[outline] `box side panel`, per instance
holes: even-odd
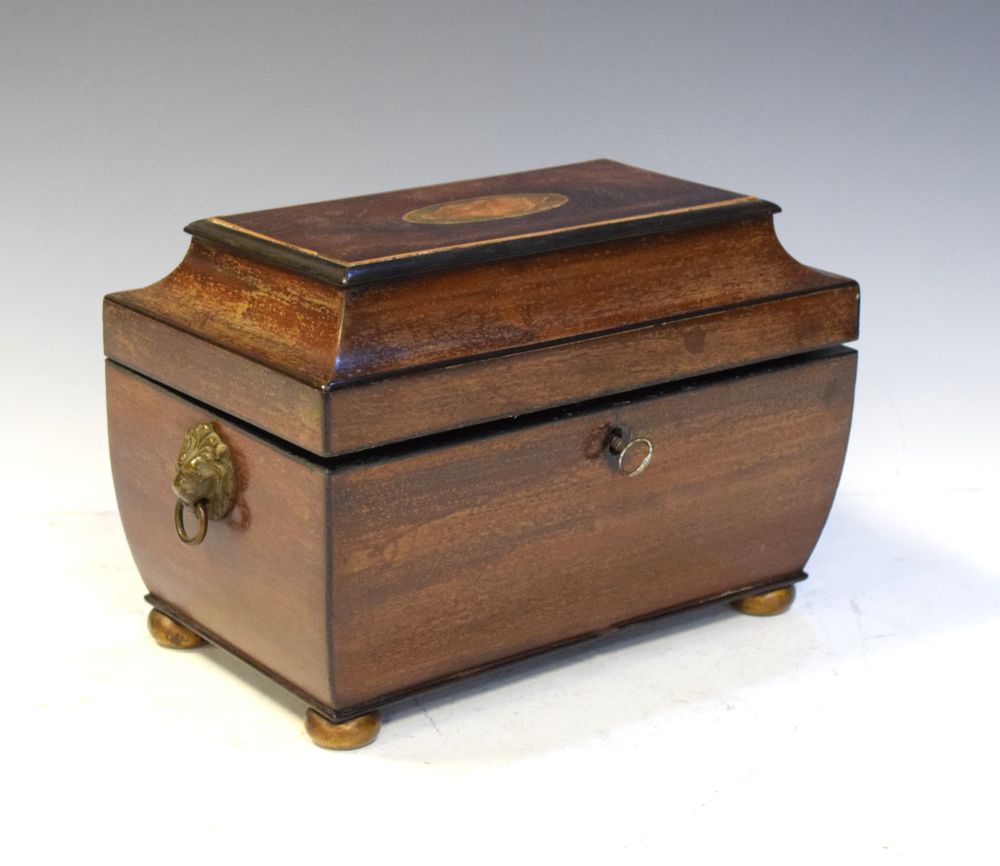
[[[334,548],[333,645],[338,707],[360,705],[662,611],[799,573],[815,545],[830,508],[843,463],[851,417],[856,354],[841,350],[740,376],[727,377],[423,452],[345,469],[333,475],[333,518],[338,541]],[[655,455],[646,472],[631,479],[618,473],[602,447],[610,427],[653,442]]]
[[[323,452],[324,393],[322,388],[310,385],[157,319],[148,313],[132,309],[125,302],[127,294],[106,298],[104,304],[104,350],[108,357],[148,377],[255,425],[310,451]]]
[[[108,412],[111,461],[119,507],[128,542],[145,585],[158,602],[264,671],[293,688],[306,700],[322,708],[331,704],[328,659],[327,580],[327,474],[322,468],[293,457],[218,416],[113,363],[107,363]],[[233,455],[238,486],[236,505],[225,519],[210,522],[205,540],[199,546],[187,546],[178,539],[172,520],[176,499],[171,486],[184,433],[193,425],[210,421]]]

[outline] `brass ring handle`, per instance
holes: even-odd
[[[188,536],[184,524],[184,513],[185,503],[178,498],[175,508],[174,517],[175,528],[178,536],[183,543],[194,546],[200,544],[204,539],[207,532],[208,518],[206,505],[204,500],[198,501],[193,507],[198,519],[198,528],[194,535]]]
[[[178,538],[185,544],[195,546],[201,543],[206,535],[209,520],[221,520],[230,512],[236,501],[236,485],[234,465],[229,447],[224,443],[210,423],[203,423],[186,430],[176,464],[176,474],[171,487],[177,498],[174,513],[174,525]],[[184,507],[194,510],[198,520],[198,529],[193,535],[189,535],[184,524]]]
[[[620,430],[613,430],[608,442],[608,451],[617,458],[617,468],[619,472],[627,477],[634,477],[642,473],[649,465],[653,457],[654,447],[649,439],[642,437],[635,438],[626,442]],[[626,456],[634,448],[639,446],[646,447],[646,454],[636,468],[630,471],[626,470],[625,465]]]

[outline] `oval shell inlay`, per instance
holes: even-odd
[[[568,202],[568,197],[558,193],[517,193],[485,196],[433,204],[413,210],[405,214],[403,219],[409,222],[425,224],[457,224],[520,217],[560,207]]]

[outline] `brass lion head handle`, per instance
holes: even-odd
[[[207,530],[208,520],[218,520],[224,518],[232,508],[235,501],[236,488],[234,467],[229,447],[222,441],[209,422],[191,427],[185,434],[178,458],[172,488],[178,499],[175,507],[174,522],[178,537],[186,544],[197,545],[204,540]],[[198,530],[192,535],[188,535],[184,523],[184,507],[193,509],[198,519]]]

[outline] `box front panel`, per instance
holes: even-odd
[[[856,364],[854,352],[840,350],[744,374],[724,377],[489,435],[335,471],[332,491],[334,706],[351,707],[673,608],[795,576],[805,565],[829,512],[843,462],[850,423]],[[653,443],[653,459],[635,478],[622,474],[605,446],[612,428]]]

